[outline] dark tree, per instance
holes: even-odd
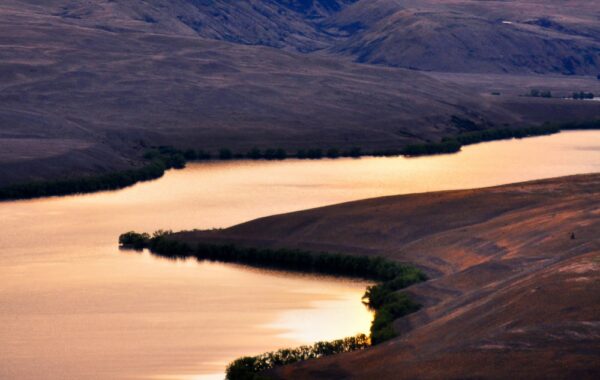
[[[302,149],[297,151],[296,156],[299,159],[306,159],[307,157],[307,151]]]
[[[186,160],[195,160],[197,159],[197,155],[196,151],[192,149],[189,149],[185,151],[183,155]]]
[[[282,160],[287,158],[287,154],[285,150],[281,148],[278,148],[275,153],[275,158],[281,160]]]
[[[350,157],[357,158],[361,156],[362,154],[361,148],[357,147],[354,147],[349,150],[347,155]]]
[[[219,153],[219,158],[222,160],[229,160],[233,158],[233,154],[230,149],[222,148]]]
[[[207,160],[211,159],[212,156],[210,152],[207,152],[203,150],[199,150],[197,153],[197,159],[200,160]]]
[[[330,158],[336,158],[340,157],[340,153],[338,149],[332,148],[327,151],[327,157]]]
[[[260,150],[256,147],[255,147],[247,153],[246,157],[250,159],[257,160],[262,158],[263,156]]]

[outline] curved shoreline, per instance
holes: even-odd
[[[158,231],[151,236],[146,233],[137,233],[132,231],[122,234],[119,238],[119,244],[122,248],[139,250],[148,249],[155,255],[175,260],[194,258],[198,260],[205,260],[243,264],[261,268],[281,269],[305,273],[317,273],[363,279],[376,280],[377,284],[367,287],[363,301],[375,314],[368,339],[361,335],[331,342],[318,342],[312,347],[303,346],[296,349],[284,349],[251,357],[245,357],[232,361],[227,368],[227,380],[247,379],[263,371],[272,369],[276,366],[295,363],[303,360],[363,349],[370,345],[376,345],[396,337],[397,333],[392,325],[394,321],[420,309],[421,305],[412,300],[406,293],[398,293],[402,289],[427,280],[426,276],[420,269],[378,256],[360,256],[298,250],[239,247],[232,244],[220,244],[198,243],[194,247],[185,242],[170,238],[172,232]]]
[[[599,369],[592,361],[598,351],[590,351],[590,343],[597,344],[597,329],[591,332],[585,323],[597,320],[597,303],[589,302],[590,297],[598,297],[599,254],[599,173],[529,181],[478,189],[460,190],[381,197],[271,216],[210,233],[194,232],[181,234],[180,240],[192,243],[202,241],[236,241],[272,247],[291,246],[301,248],[327,247],[333,251],[351,249],[351,253],[379,255],[401,262],[412,262],[432,274],[432,280],[412,286],[409,291],[423,306],[421,310],[397,321],[395,326],[403,335],[389,344],[378,345],[370,349],[276,368],[266,374],[278,379],[342,378],[347,377],[370,379],[458,378],[468,375],[485,378],[555,377],[568,378]],[[548,327],[559,339],[547,340]],[[518,365],[497,367],[499,361]],[[581,332],[576,336],[572,335],[573,328]]]
[[[252,150],[244,154],[232,152],[224,148],[217,159],[202,150],[197,152],[192,150],[184,151],[170,147],[157,147],[150,150],[144,156],[147,164],[140,168],[92,176],[17,184],[10,185],[0,188],[0,201],[6,201],[92,193],[102,191],[123,189],[141,182],[153,180],[162,177],[167,170],[184,168],[187,162],[246,160],[322,159],[327,158],[333,159],[344,157],[358,158],[363,157],[403,156],[410,157],[457,153],[464,146],[485,142],[550,135],[563,131],[586,130],[600,130],[600,120],[585,122],[576,122],[515,129],[509,128],[475,131],[444,138],[439,142],[408,145],[400,149],[364,152],[358,147],[343,152],[336,149],[323,150],[319,148],[299,151],[294,155],[289,155],[281,149]]]
[[[412,262],[435,274],[433,281],[414,284],[409,294],[424,305],[422,310],[405,318],[396,318],[395,329],[403,332],[402,339],[344,355],[319,356],[320,360],[299,362],[294,359],[306,352],[305,348],[278,351],[253,357],[242,358],[232,363],[235,374],[250,374],[230,379],[253,379],[255,373],[281,378],[315,378],[315,373],[325,368],[333,374],[360,373],[359,378],[385,378],[385,364],[393,361],[394,375],[406,363],[413,366],[404,378],[413,378],[428,366],[415,359],[414,350],[420,349],[424,360],[436,361],[430,357],[432,347],[449,356],[471,339],[476,339],[477,354],[489,359],[499,357],[497,352],[488,350],[485,344],[496,337],[495,333],[518,315],[523,316],[523,326],[534,326],[525,337],[540,353],[565,348],[559,341],[557,346],[534,345],[540,341],[538,316],[544,313],[544,321],[567,322],[567,328],[580,319],[587,321],[590,310],[588,299],[595,290],[572,280],[583,273],[573,269],[597,259],[598,227],[598,173],[518,183],[473,190],[459,190],[376,198],[262,218],[224,230],[158,234],[153,236],[131,233],[123,235],[120,243],[139,248],[151,248],[172,259],[193,257],[204,259],[253,263],[266,262],[269,267],[284,267],[281,262],[268,261],[293,256],[284,254],[285,246],[314,249],[311,243],[317,240],[342,252],[349,243],[355,255],[371,253],[373,260],[386,259],[393,262]],[[470,373],[471,352],[466,352],[455,372]],[[557,290],[529,293],[531,289],[549,289],[557,280],[560,285]],[[581,355],[577,350],[581,342],[577,341],[567,347],[573,355]],[[235,247],[231,242],[269,248],[261,249]],[[546,366],[544,355],[540,354],[534,367]],[[520,350],[507,350],[504,355],[517,358]],[[290,365],[265,368],[265,361]],[[292,263],[306,263],[298,253]],[[563,367],[568,372],[573,365],[570,358]],[[572,307],[573,313],[566,317],[561,311]],[[505,310],[507,304],[518,309],[514,312]],[[403,234],[394,228],[384,228],[390,226],[402,226]],[[571,296],[571,292],[579,292],[577,297]],[[304,265],[290,266],[297,270]]]

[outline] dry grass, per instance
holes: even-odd
[[[426,307],[412,316],[396,322],[401,338],[367,351],[282,368],[275,374],[285,378],[370,378],[387,379],[410,378],[568,378],[592,378],[600,373],[597,357],[600,353],[600,233],[600,175],[595,174],[540,181],[484,189],[398,196],[355,202],[256,220],[223,231],[185,234],[181,237],[187,240],[205,239],[243,243],[249,245],[299,247],[360,254],[379,255],[422,266],[434,279],[414,286],[408,289]]]

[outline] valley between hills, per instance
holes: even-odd
[[[247,367],[228,379],[600,379],[600,174],[597,173],[598,129],[600,125],[600,2],[586,0],[3,0],[0,5],[0,211],[6,232],[0,237],[1,372],[11,378],[191,378],[193,376],[223,377],[223,357]],[[316,307],[314,301],[351,298],[362,313],[375,316],[371,333],[334,343],[316,343],[281,355],[298,356],[301,360],[278,361],[282,352],[234,360],[245,351],[301,340],[284,338],[267,322]],[[570,131],[524,149],[482,146],[468,162],[443,159],[460,155],[464,145]],[[368,287],[362,300],[341,278],[293,278],[289,272],[253,271],[227,263],[353,277]],[[143,251],[176,260],[196,258],[201,264],[166,262]],[[469,180],[459,187],[451,176],[460,173]],[[259,284],[264,298],[248,295]],[[172,222],[181,232],[159,230]],[[133,232],[156,227],[156,235]],[[415,157],[454,152],[455,156]],[[330,280],[328,293],[318,288]],[[330,158],[324,161],[281,160]]]
[[[10,0],[0,4],[0,186],[30,182],[83,177],[143,166],[143,154],[150,146],[169,145],[181,149],[200,149],[216,154],[222,147],[243,155],[253,148],[283,148],[291,155],[300,149],[400,149],[409,144],[428,143],[473,130],[600,119],[600,102],[563,100],[578,91],[600,94],[600,57],[599,6],[590,1],[538,1],[480,2],[467,1],[327,0],[304,2],[267,0],[233,3],[226,1],[122,1]],[[531,90],[551,91],[553,98],[530,97]]]

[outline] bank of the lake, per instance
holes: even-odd
[[[186,260],[192,258],[200,261],[204,260],[239,263],[261,268],[276,268],[307,273],[318,273],[380,281],[380,283],[368,287],[363,297],[364,303],[375,313],[368,338],[363,334],[329,342],[316,342],[311,346],[303,346],[296,348],[281,348],[276,351],[240,358],[230,363],[227,368],[227,380],[246,380],[260,377],[260,373],[281,366],[317,358],[365,349],[370,345],[376,345],[396,337],[397,332],[392,325],[396,320],[417,311],[421,306],[405,293],[397,293],[402,289],[426,280],[426,275],[417,268],[376,256],[365,256],[345,255],[338,253],[312,252],[300,250],[252,248],[236,246],[232,244],[218,244],[202,242],[192,245],[177,237],[184,233],[174,234],[170,232],[158,231],[153,234],[130,232],[119,235],[119,246],[140,251],[146,248],[157,255],[174,260]]]
[[[366,256],[346,255],[339,253],[315,252],[303,250],[257,248],[207,242],[197,242],[193,244],[179,238],[181,235],[186,236],[186,231],[175,234],[169,231],[158,231],[152,234],[131,231],[119,235],[120,247],[138,250],[148,249],[156,255],[176,260],[193,258],[200,261],[205,260],[230,263],[237,263],[262,268],[273,268],[306,273],[317,273],[379,281],[379,284],[368,287],[363,298],[366,304],[375,312],[370,339],[374,345],[395,337],[395,332],[391,324],[395,319],[417,310],[419,306],[408,297],[395,294],[399,290],[426,280],[426,276],[420,269],[376,256]],[[210,235],[212,231],[205,231]]]
[[[409,294],[425,306],[421,310],[394,321],[392,326],[402,335],[391,343],[353,352],[263,369],[266,378],[295,379],[336,378],[350,376],[362,379],[399,379],[461,377],[466,374],[489,378],[574,378],[583,373],[592,378],[600,372],[600,363],[595,359],[600,353],[598,302],[600,289],[600,173],[513,184],[488,188],[395,196],[358,201],[259,219],[223,230],[182,232],[168,237],[177,241],[169,251],[177,252],[178,244],[253,244],[263,250],[275,252],[282,247],[294,247],[299,250],[324,248],[393,261],[415,263],[432,275],[431,281],[412,284]],[[520,364],[498,366],[498,362]]]
[[[167,169],[184,169],[186,162],[203,161],[256,160],[317,159],[335,159],[347,157],[356,158],[371,156],[380,157],[404,156],[411,157],[429,155],[458,153],[464,146],[485,142],[517,138],[517,139],[555,134],[563,131],[586,130],[600,130],[600,120],[555,124],[545,124],[540,126],[517,128],[499,128],[483,129],[472,123],[465,124],[465,132],[445,138],[438,142],[428,142],[407,145],[396,149],[366,151],[359,147],[345,150],[334,148],[325,149],[321,147],[299,150],[292,155],[280,148],[259,149],[255,148],[247,152],[235,152],[225,147],[215,154],[202,150],[189,149],[183,150],[166,146],[149,148],[144,155],[145,164],[138,168],[100,175],[16,184],[0,187],[0,200],[28,199],[41,197],[91,193],[101,191],[122,189],[140,182],[152,180],[162,177]]]
[[[459,154],[416,157],[366,157],[361,159],[212,161],[200,164],[190,162],[184,170],[171,170],[158,180],[139,183],[126,189],[82,195],[2,202],[0,208],[3,232],[0,236],[0,335],[4,343],[0,348],[0,378],[39,379],[87,378],[92,380],[141,378],[222,379],[227,363],[239,357],[287,347],[294,347],[368,332],[373,316],[360,300],[369,281],[259,269],[231,263],[189,260],[169,260],[145,253],[120,252],[114,238],[124,231],[184,230],[226,228],[252,219],[356,200],[393,195],[490,186],[581,173],[600,172],[600,131],[577,131],[518,140],[507,140],[467,146]],[[317,245],[335,235],[328,220],[316,218],[313,233],[322,231],[324,236],[304,240],[305,250],[354,254],[385,253],[393,246],[382,246],[372,251],[357,252],[355,238],[389,241],[386,236],[410,236],[429,229],[401,224],[403,218],[387,220],[389,227],[369,230],[371,223],[361,215],[340,214],[344,222],[360,222],[360,233],[348,234],[340,230],[339,250],[330,245]],[[435,278],[437,271],[431,271],[431,280],[404,290],[413,293],[430,288],[432,296],[444,284]],[[401,320],[412,323],[430,309],[426,298],[415,298],[424,309]],[[265,246],[272,242],[267,235],[256,235],[261,241],[236,241],[238,246]],[[472,213],[458,210],[451,219],[436,219],[440,224],[464,219]],[[374,206],[368,214],[385,219],[386,208]],[[479,247],[483,237],[473,230],[468,244]],[[424,249],[410,248],[411,253],[435,253],[438,243]],[[278,248],[297,248],[294,234]],[[400,334],[407,337],[407,326],[395,324]],[[263,230],[276,232],[279,227],[276,222]],[[494,247],[482,246],[479,251],[481,256]],[[400,261],[418,263],[419,255]],[[571,229],[570,219],[561,218],[566,229]],[[386,343],[363,353],[378,352]],[[578,233],[575,243],[585,241]],[[502,204],[497,198],[490,204]]]

